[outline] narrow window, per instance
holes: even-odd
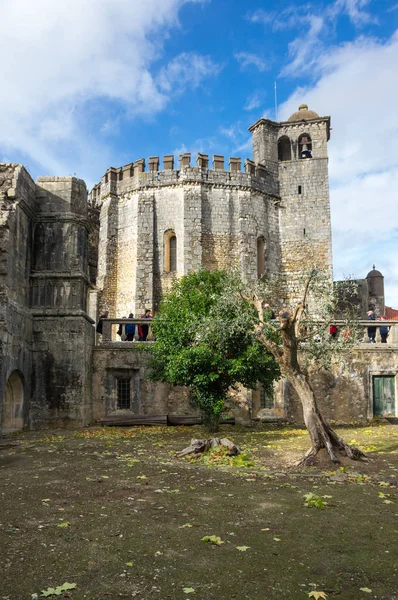
[[[298,187],[298,195],[301,195],[302,193],[302,187],[300,184]]]
[[[278,141],[278,160],[283,161],[290,161],[291,159],[291,144],[290,139],[286,136],[282,136]]]
[[[257,274],[258,278],[261,278],[265,273],[265,240],[263,236],[260,236],[257,240]]]
[[[130,399],[131,385],[131,380],[126,378],[117,378],[117,409],[130,409],[130,405],[131,403]]]
[[[312,143],[310,135],[305,133],[306,134],[303,134],[299,137],[298,142],[299,158],[302,159],[312,158]]]
[[[260,408],[273,409],[274,407],[274,399],[273,392],[266,392],[266,391],[262,385],[261,384],[260,393]]]
[[[164,237],[164,272],[177,272],[177,239],[175,233],[170,230],[165,232]]]
[[[169,243],[170,245],[170,272],[176,272],[177,268],[177,240],[175,235],[173,235],[170,239]]]

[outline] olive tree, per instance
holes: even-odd
[[[334,361],[340,361],[361,338],[362,331],[357,322],[356,312],[357,308],[344,301],[344,297],[351,298],[354,292],[354,283],[349,281],[343,282],[336,288],[328,276],[314,268],[304,276],[296,285],[296,289],[290,289],[290,297],[296,297],[295,301],[286,301],[286,287],[292,283],[280,276],[260,280],[250,291],[242,287],[240,294],[254,306],[258,313],[258,322],[255,327],[255,333],[258,340],[267,352],[271,353],[278,364],[282,375],[288,380],[298,397],[302,406],[304,421],[309,433],[312,445],[300,463],[309,464],[320,450],[324,448],[332,461],[338,463],[340,453],[354,460],[366,458],[361,451],[345,442],[324,419],[319,409],[309,373],[311,368],[329,369]],[[339,327],[339,334],[336,338],[329,334],[329,326],[335,322],[337,306],[344,306],[344,318]],[[276,314],[271,314],[270,305]]]
[[[240,281],[223,271],[210,272],[203,269],[176,280],[170,292],[166,294],[160,305],[159,311],[153,322],[153,329],[157,339],[150,349],[150,379],[190,388],[193,404],[199,408],[204,422],[211,431],[217,431],[230,389],[240,384],[248,388],[255,388],[260,381],[266,389],[270,389],[274,380],[279,377],[279,369],[272,353],[265,350],[262,341],[255,336],[258,323],[258,314],[251,302],[240,294]]]

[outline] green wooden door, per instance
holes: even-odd
[[[394,376],[373,376],[373,400],[374,416],[396,416],[395,405]]]

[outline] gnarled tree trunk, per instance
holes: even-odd
[[[303,466],[311,463],[322,448],[325,448],[331,460],[335,463],[340,462],[339,455],[344,455],[353,460],[366,459],[365,455],[357,448],[349,445],[341,438],[337,434],[323,418],[318,408],[313,390],[309,381],[307,374],[302,373],[300,369],[289,369],[285,368],[284,373],[287,378],[299,397],[303,410],[303,415],[305,424],[309,433],[312,445],[310,449],[298,464]]]
[[[349,458],[355,460],[361,459],[366,460],[366,456],[358,449],[349,445],[341,438],[336,433],[324,419],[319,410],[307,371],[301,368],[298,357],[298,343],[296,335],[297,319],[300,308],[299,304],[293,317],[288,312],[281,312],[279,317],[282,346],[270,341],[259,331],[259,338],[267,349],[273,354],[279,365],[281,372],[288,380],[297,394],[302,405],[304,421],[310,436],[312,445],[310,449],[298,464],[302,466],[306,464],[311,464],[319,451],[325,448],[333,464],[340,462],[339,455],[345,455]]]

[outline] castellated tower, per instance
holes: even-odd
[[[275,176],[265,168],[247,159],[242,172],[240,158],[230,158],[228,170],[224,169],[224,156],[214,156],[211,170],[208,155],[198,154],[196,167],[191,165],[191,155],[187,153],[180,156],[179,169],[174,168],[174,156],[165,156],[163,160],[164,169],[159,171],[159,157],[149,158],[149,170],[145,170],[145,160],[141,159],[122,168],[110,168],[92,192],[92,203],[101,206],[98,273],[99,311],[109,310],[111,316],[122,316],[134,312],[137,316],[147,307],[157,308],[163,291],[168,289],[175,278],[186,274],[203,266],[210,269],[236,267],[244,279],[255,280],[260,275],[277,271],[280,263],[279,240],[279,204],[278,185]]]
[[[293,288],[297,275],[314,266],[327,272],[332,279],[332,256],[327,143],[330,137],[330,117],[320,117],[305,104],[301,104],[297,111],[285,122],[277,123],[264,119],[257,121],[250,129],[253,136],[253,153],[254,161],[265,165],[267,169],[276,174],[279,182],[280,204],[279,224],[280,238],[281,272],[287,274]]]
[[[210,169],[208,155],[198,154],[195,166],[191,165],[191,154],[181,154],[178,169],[171,154],[163,158],[163,171],[158,157],[149,158],[147,170],[144,158],[122,167],[108,169],[99,184],[94,187],[91,194],[92,204],[101,207],[98,273],[99,311],[109,310],[111,316],[118,317],[134,312],[137,317],[147,307],[156,309],[163,292],[168,289],[174,279],[202,266],[211,269],[236,267],[244,280],[255,280],[260,276],[281,272],[286,273],[292,283],[291,296],[298,275],[315,265],[331,274],[331,242],[327,160],[327,141],[329,137],[330,117],[321,118],[304,105],[287,121],[280,123],[260,118],[250,129],[253,136],[253,160],[245,159],[243,172],[240,158],[229,158],[229,169],[224,169],[224,156],[215,155]]]

